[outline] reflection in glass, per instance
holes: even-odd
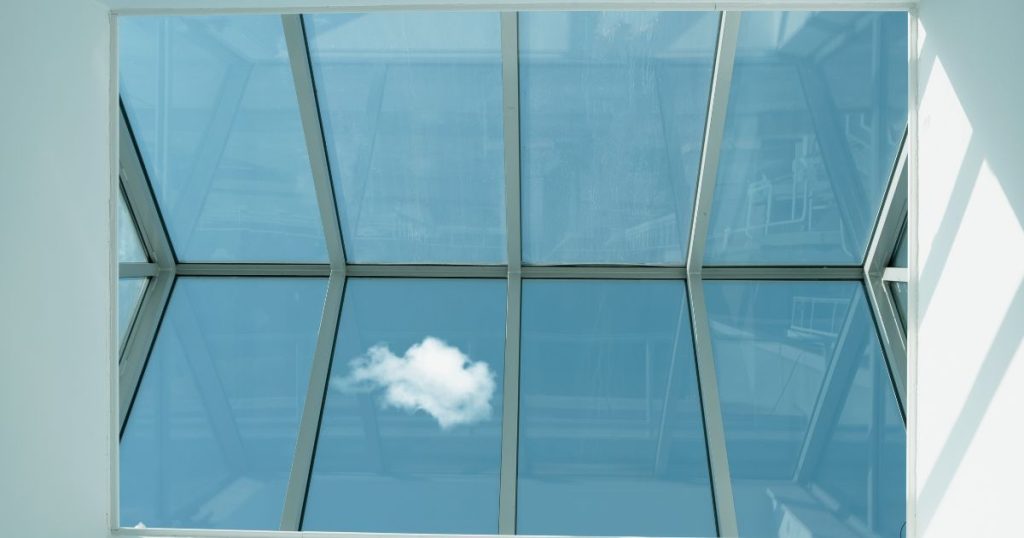
[[[118,201],[117,236],[118,262],[147,262],[148,258],[142,245],[138,231],[125,203],[123,196],[119,192]]]
[[[744,12],[742,18],[705,257],[706,264],[861,264],[907,120],[907,14],[903,12]]]
[[[326,262],[326,251],[280,16],[118,17],[118,35],[121,96],[176,253],[185,261],[285,262]]]
[[[899,536],[905,520],[905,431],[867,303],[858,282],[705,282],[705,290],[739,530],[743,536]]]
[[[303,522],[303,530],[415,533],[497,533],[506,293],[505,280],[471,279],[352,279],[348,280]]]
[[[240,529],[278,529],[326,291],[325,278],[203,278],[178,278],[120,444],[120,522],[122,526]]]
[[[534,12],[519,15],[521,136],[522,156],[523,255],[526,262],[539,264],[594,263],[681,264],[687,241],[701,147],[719,16],[711,12],[590,12],[550,13]]]
[[[147,284],[148,278],[118,278],[117,302],[117,313],[119,341],[123,342],[127,332],[131,324]]]
[[[530,280],[523,283],[521,361],[520,442],[518,465],[518,533],[552,535],[707,536],[716,534],[685,287],[681,281],[644,281]]]
[[[326,139],[348,259],[359,262],[438,263],[501,263],[505,261],[505,228],[502,89],[499,18],[497,12],[316,14],[305,18]]]

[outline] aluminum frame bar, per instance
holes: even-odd
[[[507,278],[514,273],[525,279],[592,279],[681,280],[689,277],[686,268],[678,266],[601,266],[597,265],[551,266],[519,266],[518,270],[512,265],[353,264],[344,266],[347,277],[376,278]],[[862,280],[864,276],[863,267],[841,266],[806,267],[802,266],[762,266],[740,267],[711,266],[701,268],[700,276],[705,280]],[[329,264],[255,263],[183,263],[176,266],[176,274],[180,276],[193,276],[254,277],[258,276],[327,277],[333,272]],[[134,274],[150,275],[150,264],[121,264]]]
[[[720,155],[731,88],[733,68],[736,53],[740,16],[740,12],[722,12],[704,134],[694,205],[693,217],[690,229],[683,231],[683,235],[690,238],[686,260],[687,272],[700,275],[703,264],[707,234],[716,182]]]
[[[118,414],[119,434],[123,432],[128,417],[151,350],[168,304],[175,280],[173,270],[161,270],[148,284],[127,338],[119,365],[119,383]]]
[[[740,23],[740,12],[723,11],[721,17],[697,186],[697,191],[691,227],[688,231],[689,243],[686,262],[688,300],[691,314],[699,396],[702,412],[716,524],[719,536],[739,536],[738,525],[732,487],[723,420],[702,279],[704,251],[726,118]]]
[[[700,276],[703,280],[861,280],[863,276],[863,267],[828,266],[818,267],[753,266],[751,267],[703,267]]]
[[[889,282],[909,282],[909,272],[908,268],[902,267],[889,267],[885,268],[881,276],[881,280]]]
[[[884,280],[887,268],[899,243],[899,239],[907,220],[909,163],[908,131],[905,131],[896,160],[893,165],[883,204],[874,228],[863,271],[864,284],[892,383],[897,396],[900,412],[906,422],[907,382],[907,336],[893,298]],[[903,281],[909,281],[909,271],[904,269],[901,276],[896,270],[889,274],[894,277],[903,276]]]
[[[120,262],[118,269],[118,278],[132,278],[155,277],[159,273],[160,268],[157,264],[148,262]]]
[[[163,270],[172,270],[177,260],[154,194],[151,188],[147,173],[136,144],[123,105],[119,112],[119,155],[121,184],[129,211],[134,218],[143,244],[151,259]]]
[[[874,228],[865,261],[864,270],[867,275],[874,277],[880,277],[894,255],[907,219],[908,207],[908,155],[907,134],[905,131],[893,166],[881,209]]]
[[[907,381],[907,360],[906,337],[900,322],[900,316],[896,306],[884,282],[879,278],[865,276],[864,283],[875,324],[886,360],[886,365],[889,372],[898,401],[900,411],[906,423]]]
[[[499,487],[498,534],[515,535],[517,518],[518,440],[520,381],[520,352],[522,273],[520,154],[520,133],[518,13],[513,11],[500,13],[500,45],[502,66],[503,120],[507,254],[507,300],[504,362],[503,407]]]
[[[915,0],[839,0],[832,2],[825,0],[780,0],[776,2],[765,2],[761,0],[645,0],[634,3],[620,0],[520,0],[510,1],[488,0],[455,2],[451,0],[411,0],[382,2],[370,0],[278,0],[272,7],[257,0],[154,0],[141,7],[139,0],[104,0],[115,15],[158,15],[235,14],[243,13],[262,14],[300,13],[313,11],[329,12],[426,11],[482,11],[521,10],[540,11],[593,10],[676,11],[764,11],[769,10],[866,11],[910,11],[918,5]]]
[[[272,276],[291,277],[329,277],[332,272],[331,267],[326,264],[284,264],[262,263],[185,263],[176,265],[176,275],[181,276],[239,277],[268,277]]]
[[[331,267],[340,268],[346,263],[344,246],[321,119],[303,19],[301,14],[286,14],[281,17],[299,109],[316,195],[317,202]]]
[[[326,394],[346,283],[345,271],[334,271],[330,276],[312,364],[305,402],[298,431],[293,461],[285,497],[280,526],[281,531],[296,531],[300,529],[316,447]]]

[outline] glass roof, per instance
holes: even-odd
[[[905,521],[905,433],[898,353],[885,337],[870,261],[893,256],[880,244],[882,203],[907,121],[907,14],[895,12],[377,12],[294,15],[118,16],[122,118],[144,170],[127,173],[118,211],[119,329],[129,334],[121,362],[120,525],[127,526],[417,534],[644,536],[736,535],[894,536]]]
[[[177,256],[181,261],[278,262],[326,262],[327,256],[280,17],[266,16],[232,16],[228,17],[122,17],[119,23],[120,95]]]
[[[520,145],[522,253],[524,263],[539,265],[577,264],[682,265],[687,251],[717,34],[716,12],[612,12],[524,13],[519,16],[518,44],[520,140],[504,141],[502,61],[498,13],[327,13],[304,18],[310,58],[345,249],[350,263],[447,264],[506,264],[505,145]],[[704,262],[710,265],[861,265],[907,118],[906,14],[902,13],[750,12],[742,18]],[[324,239],[280,18],[275,16],[121,18],[121,96],[175,249],[182,261],[267,262],[326,262]]]
[[[721,156],[704,262],[711,265],[861,265],[907,121],[907,25],[905,13],[869,13],[749,12],[742,16]]]
[[[505,262],[505,216],[502,114],[502,84],[498,13],[376,13],[315,15],[306,18],[307,33],[347,256],[350,262],[499,264]]]
[[[522,167],[523,257],[528,264],[608,263],[619,264],[683,264],[691,219],[718,24],[716,12],[685,12],[657,13],[576,12],[570,13],[523,13],[519,21],[519,49]]]

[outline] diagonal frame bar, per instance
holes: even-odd
[[[331,176],[330,168],[309,53],[307,39],[302,15],[287,14],[281,16],[299,110],[306,143],[319,211],[330,263],[333,268],[341,268],[346,262],[342,235]]]
[[[689,245],[686,261],[688,296],[692,322],[698,385],[702,411],[716,521],[719,536],[738,536],[738,526],[733,495],[722,414],[702,280],[704,250],[714,191],[721,145],[723,138],[740,22],[740,12],[722,12],[714,65],[692,223],[688,231]]]
[[[908,197],[908,156],[907,135],[905,131],[898,155],[893,167],[881,210],[869,246],[863,272],[864,283],[872,313],[886,360],[887,366],[902,416],[906,421],[907,383],[907,344],[906,333],[900,321],[900,316],[890,289],[885,283],[887,266],[897,247],[900,235],[907,219]]]
[[[312,364],[305,402],[301,418],[291,470],[286,492],[280,526],[281,531],[299,531],[301,525],[323,409],[337,333],[346,281],[345,271],[334,271],[330,276]]]
[[[118,119],[118,143],[121,185],[129,211],[133,216],[144,246],[153,263],[137,264],[119,264],[119,277],[146,276],[150,278],[121,352],[118,364],[118,420],[119,432],[123,433],[125,425],[163,316],[169,301],[175,278],[176,256],[148,178],[147,172],[133,134],[124,108],[120,105]]]

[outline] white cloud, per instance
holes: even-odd
[[[457,425],[468,424],[488,419],[492,411],[491,399],[496,387],[494,375],[486,363],[472,360],[460,350],[435,337],[427,336],[421,342],[410,347],[403,356],[397,356],[385,345],[373,345],[365,355],[352,360],[350,373],[345,377],[332,379],[331,385],[333,389],[348,393],[385,389],[380,405],[414,412],[421,409],[434,417],[443,430]]]

